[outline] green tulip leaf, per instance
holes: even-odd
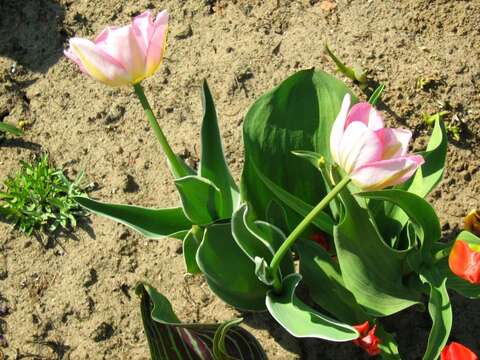
[[[293,230],[288,223],[287,213],[286,212],[282,205],[280,205],[277,201],[273,199],[267,206],[266,213],[265,217],[267,222],[271,224],[275,224],[279,228],[285,233],[289,233]]]
[[[469,231],[462,231],[456,238],[456,240],[463,240],[468,243],[474,245],[480,245],[480,237],[477,237],[476,235]]]
[[[345,209],[345,213],[342,220],[334,230],[334,238],[341,271],[345,285],[354,295],[358,303],[370,314],[374,316],[388,316],[418,303],[420,295],[403,284],[402,272],[407,252],[397,251],[386,245],[375,226],[371,221],[368,211],[362,208],[351,194],[347,188],[340,193],[340,197]]]
[[[221,214],[224,214],[223,207],[222,196],[220,190],[208,179],[197,176],[188,176],[174,180],[175,184],[179,192],[183,207],[184,212],[187,218],[195,225],[206,225],[212,223],[217,220],[223,218]]]
[[[263,360],[268,360],[261,346],[253,336],[245,330],[237,325],[241,324],[242,318],[223,322],[218,328],[215,333],[213,345],[213,354],[215,360],[236,360],[240,359]],[[230,346],[235,342],[236,348],[236,354]]]
[[[448,143],[448,139],[444,123],[440,120],[437,120],[429,142],[426,151],[419,153],[424,157],[425,163],[418,169],[413,177],[408,181],[400,185],[396,186],[397,189],[404,190],[424,198],[439,184],[443,177]],[[393,203],[384,203],[376,201],[372,201],[368,206],[372,211],[377,222],[384,224],[381,230],[386,241],[393,247],[397,247],[399,243],[399,237],[400,233],[408,221],[408,215]]]
[[[425,197],[439,184],[443,177],[448,143],[448,139],[444,123],[440,120],[437,120],[425,152],[420,153],[424,158],[425,162],[417,171],[413,177],[408,181],[396,187],[417,195],[421,197]],[[399,207],[392,204],[386,204],[384,208],[379,208],[383,211],[376,215],[379,222],[394,221],[396,224],[395,229],[397,233],[389,233],[388,237],[393,238],[398,235],[401,230],[408,220],[408,217]]]
[[[261,171],[257,170],[256,174],[261,180],[276,197],[287,206],[298,214],[304,217],[315,207],[307,203],[296,197],[280,187],[272,181],[265,176]],[[320,212],[312,222],[316,226],[323,231],[329,234],[333,234],[333,221],[328,214],[324,212]]]
[[[420,275],[422,281],[430,286],[430,295],[428,309],[433,322],[430,334],[428,339],[427,348],[423,358],[423,360],[435,360],[439,358],[441,352],[448,340],[452,325],[453,318],[451,305],[446,285],[447,279],[441,276],[441,275],[437,269],[424,268]]]
[[[264,181],[258,182],[257,169],[279,188],[310,205],[316,205],[326,194],[321,174],[314,167],[291,153],[295,150],[312,151],[320,153],[327,161],[331,161],[329,147],[330,131],[341,105],[344,95],[351,92],[343,82],[322,71],[311,69],[300,71],[288,78],[275,88],[262,96],[255,102],[246,115],[243,128],[245,153],[245,163],[241,183],[241,191],[244,200],[250,203],[259,217],[264,216],[268,205],[272,199],[278,198],[278,193],[274,193]],[[292,209],[286,209],[291,225],[295,226],[302,219]]]
[[[191,274],[197,274],[202,273],[196,261],[196,255],[197,251],[202,239],[197,239],[192,229],[190,230],[185,237],[183,241],[183,253],[186,269],[187,272]]]
[[[292,154],[299,157],[304,159],[310,162],[315,168],[319,169],[325,162],[323,156],[319,153],[312,151],[294,150],[296,151],[292,151]]]
[[[434,128],[425,152],[421,153],[424,158],[425,162],[419,169],[411,180],[400,187],[419,196],[425,197],[439,184],[443,177],[447,151],[448,142],[448,138],[444,123],[442,120],[436,120]]]
[[[257,257],[269,262],[271,261],[275,253],[285,240],[285,236],[280,229],[264,221],[254,221],[253,215],[248,206],[244,203],[233,215],[232,220],[232,233],[234,238],[238,245],[249,258],[254,262]],[[294,272],[293,258],[289,251],[282,261],[281,266],[281,270],[283,275],[289,274]]]
[[[151,286],[145,283],[139,283],[136,288],[136,294],[141,298],[141,314],[152,360],[177,360],[181,359],[200,360],[228,360],[232,359],[259,360],[267,359],[266,355],[259,343],[250,333],[238,325],[243,319],[237,319],[218,324],[181,323],[174,312],[171,304],[168,299]]]
[[[157,239],[165,237],[171,237],[181,239],[185,236],[192,224],[185,216],[181,208],[159,209],[151,209],[130,205],[114,204],[97,201],[86,197],[74,197],[75,201],[92,213],[112,219],[129,227],[137,231],[148,238]]]
[[[295,294],[295,290],[302,277],[298,274],[291,274],[284,278],[282,282],[282,294],[276,294],[273,289],[267,293],[266,303],[268,310],[278,323],[284,327],[290,334],[298,338],[304,338],[309,337],[316,338],[338,342],[344,342],[353,340],[358,338],[359,334],[353,327],[330,318],[316,311],[301,301]]]
[[[208,179],[217,186],[222,195],[223,211],[220,215],[223,218],[229,218],[234,210],[238,207],[240,197],[238,188],[232,177],[225,159],[217,117],[214,102],[207,83],[205,80],[203,86],[202,100],[204,113],[201,131],[201,159],[199,169],[199,175],[204,178]]]
[[[309,294],[313,301],[338,319],[344,322],[356,324],[362,323],[370,318],[357,303],[352,293],[345,287],[338,264],[332,259],[330,254],[323,249],[320,245],[311,240],[302,240],[296,242],[296,249],[300,259],[300,272],[304,281],[307,285],[309,290]]]
[[[428,260],[431,256],[432,245],[437,242],[441,236],[441,232],[440,223],[435,211],[430,204],[421,197],[412,193],[400,190],[391,189],[387,190],[371,192],[364,192],[357,195],[368,198],[392,203],[398,206],[416,226],[416,234],[420,240],[419,249],[423,259]],[[397,229],[393,232],[399,233],[401,229]]]
[[[212,291],[223,300],[229,304],[240,309],[256,311],[265,310],[265,295],[269,288],[259,280],[255,274],[255,264],[244,252],[238,245],[233,237],[230,223],[214,224],[206,228],[203,240],[197,252],[197,262],[205,277]]]

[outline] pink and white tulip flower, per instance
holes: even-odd
[[[168,21],[168,11],[161,11],[153,21],[151,11],[146,11],[134,18],[131,24],[123,27],[108,27],[101,32],[93,42],[87,39],[74,37],[69,42],[69,49],[64,52],[66,56],[77,64],[84,73],[99,81],[111,86],[133,85],[154,74],[157,70],[165,53]]]
[[[369,103],[364,102],[356,104],[350,109],[350,95],[346,94],[343,100],[341,109],[332,128],[330,139],[330,148],[333,159],[347,174],[355,185],[364,190],[377,190],[405,182],[413,175],[417,168],[423,164],[424,160],[422,156],[407,153],[412,134],[409,130],[385,128],[383,119],[380,113],[373,108]]]

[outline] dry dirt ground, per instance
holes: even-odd
[[[0,0],[0,120],[26,124],[26,135],[20,139],[4,138],[0,143],[0,179],[18,170],[20,159],[28,160],[43,150],[71,176],[84,169],[87,179],[98,186],[91,196],[109,201],[156,207],[174,206],[179,201],[156,140],[131,89],[111,89],[86,78],[61,54],[69,36],[92,37],[108,24],[124,24],[146,8],[171,12],[168,53],[160,72],[143,83],[174,150],[196,161],[199,150],[198,136],[201,117],[200,84],[207,77],[215,98],[228,161],[237,179],[243,166],[242,119],[253,100],[299,69],[317,67],[333,73],[335,69],[322,50],[325,41],[350,64],[358,63],[368,70],[370,77],[385,84],[384,108],[388,123],[408,127],[415,133],[414,150],[424,148],[430,130],[423,122],[421,113],[434,113],[446,107],[450,111],[445,120],[461,129],[461,140],[450,143],[446,176],[441,186],[430,198],[439,213],[445,237],[454,236],[461,228],[462,218],[469,209],[480,206],[479,138],[480,134],[480,1],[442,0],[331,0],[165,0]],[[0,332],[6,340],[0,348],[6,359],[148,359],[148,352],[139,315],[139,302],[132,290],[138,280],[147,279],[169,298],[181,319],[214,323],[240,314],[214,297],[201,277],[185,277],[180,243],[175,240],[151,241],[111,221],[91,215],[91,223],[49,247],[14,230],[9,224],[0,223]],[[297,340],[286,333],[265,314],[244,314],[246,326],[259,338],[271,359],[363,359],[363,353],[351,344],[338,345],[312,340]],[[411,311],[387,320],[389,329],[398,332],[403,359],[420,359],[430,325],[429,315]],[[454,322],[452,338],[480,351],[480,304],[453,296]]]

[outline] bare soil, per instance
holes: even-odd
[[[168,53],[160,72],[144,82],[147,94],[175,151],[198,161],[201,113],[200,84],[207,77],[215,98],[229,164],[238,180],[243,164],[242,119],[253,100],[299,69],[317,67],[335,74],[335,68],[322,51],[325,41],[349,64],[357,63],[367,69],[370,77],[386,85],[383,110],[390,125],[410,127],[415,133],[414,150],[424,149],[430,129],[423,122],[422,113],[434,113],[445,107],[450,111],[446,122],[460,126],[462,138],[449,144],[447,171],[442,185],[430,197],[441,219],[445,238],[452,238],[462,228],[462,218],[471,208],[480,207],[479,139],[480,135],[480,1],[442,0],[328,0],[164,0],[0,0],[0,120],[26,125],[26,134],[21,139],[8,137],[0,142],[0,180],[19,169],[18,161],[31,159],[44,150],[58,166],[63,166],[71,177],[82,170],[97,189],[89,195],[103,200],[155,207],[171,207],[179,202],[164,159],[132,89],[111,89],[86,78],[61,54],[68,38],[74,35],[92,38],[107,24],[122,24],[148,7],[156,12],[167,8],[171,14]],[[185,276],[179,240],[150,241],[119,224],[93,215],[76,233],[58,239],[58,244],[25,236],[5,223],[0,223],[0,308],[0,332],[6,340],[0,350],[5,359],[148,359],[148,351],[139,314],[139,302],[133,291],[136,281],[148,280],[170,299],[181,320],[215,322],[241,315],[212,295],[202,277]],[[266,314],[244,314],[245,324],[260,339],[270,359],[364,359],[363,351],[350,344],[337,345],[315,340],[298,340],[289,335]],[[387,320],[388,329],[397,332],[404,360],[421,358],[430,326],[428,314],[410,311]],[[480,304],[453,295],[454,323],[452,338],[480,352]]]

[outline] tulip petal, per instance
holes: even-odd
[[[151,13],[149,10],[148,10],[133,18],[132,27],[138,43],[139,47],[142,51],[143,55],[146,57],[147,53],[148,45],[151,38],[154,30],[154,26]]]
[[[355,169],[351,176],[353,183],[364,190],[376,190],[402,183],[412,176],[419,166],[421,166],[424,162],[423,156],[418,155],[412,155],[386,160],[382,160],[366,164],[363,166]]]
[[[384,124],[383,119],[379,112],[370,104],[366,102],[362,102],[354,105],[348,114],[347,120],[345,126],[347,127],[353,122],[361,122],[368,126],[371,130],[376,131],[384,128]]]
[[[335,162],[339,163],[339,155],[340,147],[345,128],[345,124],[347,116],[351,101],[350,94],[346,93],[344,97],[342,103],[341,108],[332,127],[330,137],[330,151],[333,158]]]
[[[70,48],[68,50],[64,50],[64,55],[71,60],[77,64],[82,72],[88,75],[89,75],[88,71],[86,70],[81,61],[79,57],[72,52]]]
[[[456,240],[452,249],[449,256],[449,265],[450,269],[454,274],[463,279],[473,284],[480,284],[480,252],[473,250],[469,247],[468,243],[462,240]]]
[[[441,360],[478,360],[478,356],[472,351],[468,348],[461,344],[456,342],[451,342],[442,350],[441,355]]]
[[[408,146],[411,139],[412,135],[411,131],[404,129],[397,129],[385,128],[383,131],[383,135],[384,149],[383,158],[384,160],[393,158],[406,156],[408,150]]]
[[[383,150],[383,144],[377,133],[368,128],[364,123],[357,121],[353,121],[346,129],[343,135],[340,147],[340,159],[339,163],[344,170],[349,174],[356,169],[366,164],[380,160],[382,158]]]
[[[154,23],[154,30],[149,42],[149,46],[147,50],[146,61],[146,72],[147,76],[153,75],[157,70],[160,65],[166,50],[167,35],[168,23],[169,16],[167,11],[161,11],[157,16]]]
[[[376,131],[384,128],[384,123],[383,118],[380,113],[375,108],[371,107],[369,114],[368,121],[368,127],[372,130]]]
[[[113,58],[98,47],[91,41],[81,38],[72,38],[70,41],[70,48],[65,53],[67,56],[78,64],[81,64],[80,68],[93,78],[97,80],[112,86],[118,86],[127,84],[130,81],[128,75],[124,67]]]
[[[108,28],[102,32],[95,42],[97,46],[116,60],[123,65],[130,77],[131,83],[136,83],[142,80],[145,76],[145,58],[133,30],[131,25],[117,28]]]

